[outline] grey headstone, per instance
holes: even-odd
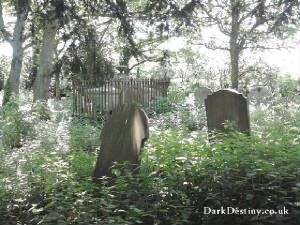
[[[116,162],[121,163],[127,161],[130,165],[130,170],[135,170],[139,166],[140,162],[138,157],[140,152],[143,147],[144,143],[149,137],[149,133],[148,118],[144,111],[140,108],[134,105],[127,106],[123,105],[115,109],[110,112],[111,114],[104,126],[101,135],[101,146],[97,161],[96,166],[94,173],[94,177],[97,179],[103,176],[113,177],[111,167],[115,161]]]
[[[261,86],[257,86],[259,87],[255,87],[250,90],[248,96],[249,100],[253,101],[257,100],[255,101],[259,101],[261,100],[265,97],[269,96],[270,94],[270,90],[269,92],[268,88]]]
[[[197,87],[199,88],[195,89],[194,93],[195,99],[194,97],[194,102],[196,106],[200,106],[203,105],[205,100],[209,94],[212,94],[212,90],[206,87]]]
[[[238,131],[245,133],[248,135],[250,134],[250,129],[248,107],[247,102],[245,97],[240,93],[235,90],[231,89],[224,89],[213,93],[212,95],[209,95],[205,101],[207,120],[208,131],[211,131],[215,129],[222,131],[224,131],[224,127],[223,125],[226,121],[230,121],[236,123]]]

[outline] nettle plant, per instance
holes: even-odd
[[[100,147],[101,143],[100,135],[102,130],[103,125],[103,121],[99,123],[93,122],[87,119],[79,118],[74,117],[68,129],[70,136],[69,144],[71,152],[69,155],[68,159],[70,163],[71,168],[78,178],[91,177],[93,174],[95,166],[97,155],[97,151]]]
[[[102,123],[98,124],[92,122],[87,119],[79,118],[74,118],[70,127],[69,126],[70,138],[70,148],[73,150],[82,150],[88,152],[95,152],[96,148],[100,146],[101,141],[100,140],[100,135],[102,128]]]
[[[180,214],[180,209],[185,209],[189,216],[189,221],[196,224],[215,224],[256,224],[260,222],[264,224],[280,224],[284,221],[288,221],[294,224],[299,213],[299,194],[300,184],[297,178],[300,171],[298,165],[300,161],[299,153],[296,148],[300,144],[293,126],[289,128],[290,132],[280,134],[281,138],[274,132],[262,139],[257,136],[248,136],[233,131],[226,134],[216,134],[215,142],[209,143],[196,137],[185,138],[180,132],[168,131],[151,137],[147,145],[144,157],[143,172],[148,173],[154,185],[159,191],[155,194],[161,203],[165,203],[166,210],[165,218]],[[289,207],[291,214],[273,217],[271,216],[260,218],[254,215],[235,216],[221,215],[203,215],[203,207],[219,208],[225,206],[244,208],[262,208],[267,209],[271,208],[276,210],[285,207]]]
[[[1,141],[4,148],[10,148],[19,147],[21,146],[21,142],[25,137],[32,136],[34,131],[32,125],[28,122],[24,120],[24,113],[20,111],[18,104],[15,101],[11,100],[7,104],[1,108],[0,113],[0,123],[1,127],[0,131],[1,135]]]

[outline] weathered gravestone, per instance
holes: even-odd
[[[206,87],[201,86],[201,87],[196,88],[194,92],[194,102],[196,106],[201,106],[203,105],[205,100],[209,94],[212,94],[212,90]]]
[[[231,89],[224,89],[213,93],[212,95],[208,95],[207,99],[205,101],[207,120],[207,124],[209,132],[215,129],[222,131],[225,131],[224,126],[224,122],[229,121],[233,122],[237,126],[237,130],[246,134],[250,136],[250,129],[248,108],[247,101],[245,97],[240,93],[235,90]]]
[[[269,92],[268,88],[261,86],[257,86],[259,87],[255,87],[250,90],[248,96],[247,96],[250,101],[255,103],[257,107],[258,106],[259,106],[262,100],[267,97],[271,95],[270,90]]]
[[[144,111],[140,108],[134,105],[127,106],[123,105],[111,111],[111,114],[104,126],[101,135],[101,146],[97,161],[96,166],[94,173],[94,177],[95,179],[99,178],[103,176],[113,177],[114,176],[110,167],[116,162],[120,163],[128,161],[128,168],[136,172],[136,168],[140,165],[139,158],[139,154],[145,142],[149,137],[149,133],[148,118]]]

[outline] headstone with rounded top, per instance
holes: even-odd
[[[201,106],[203,105],[205,100],[209,94],[212,94],[212,90],[206,87],[202,86],[198,87],[197,87],[194,92],[194,102],[196,106]]]
[[[142,109],[134,105],[122,105],[110,111],[110,115],[103,128],[101,135],[101,141],[102,141],[94,173],[94,179],[100,178],[103,176],[114,177],[111,168],[115,162],[120,163],[128,162],[129,169],[136,173],[139,163],[139,155],[143,147],[144,143],[149,137],[148,117]]]
[[[224,123],[228,121],[233,123],[238,127],[236,127],[238,131],[246,134],[250,136],[250,126],[249,119],[248,106],[246,98],[240,93],[235,90],[231,89],[224,89],[213,93],[213,94],[209,95],[205,101],[207,120],[208,131],[210,132],[214,130],[225,131],[224,127]]]

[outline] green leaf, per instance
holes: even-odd
[[[47,185],[46,184],[44,188],[47,193],[52,187],[52,185],[48,184]]]
[[[43,208],[39,208],[39,209],[34,208],[32,211],[34,213],[38,213],[43,211],[44,209]]]
[[[121,175],[121,174],[120,170],[116,169],[112,169],[112,173],[116,175],[117,177]]]
[[[298,128],[296,127],[292,127],[291,126],[290,131],[294,131],[297,132],[298,130]]]
[[[248,201],[253,199],[255,195],[251,194],[247,194],[246,196],[246,200],[248,200]]]

